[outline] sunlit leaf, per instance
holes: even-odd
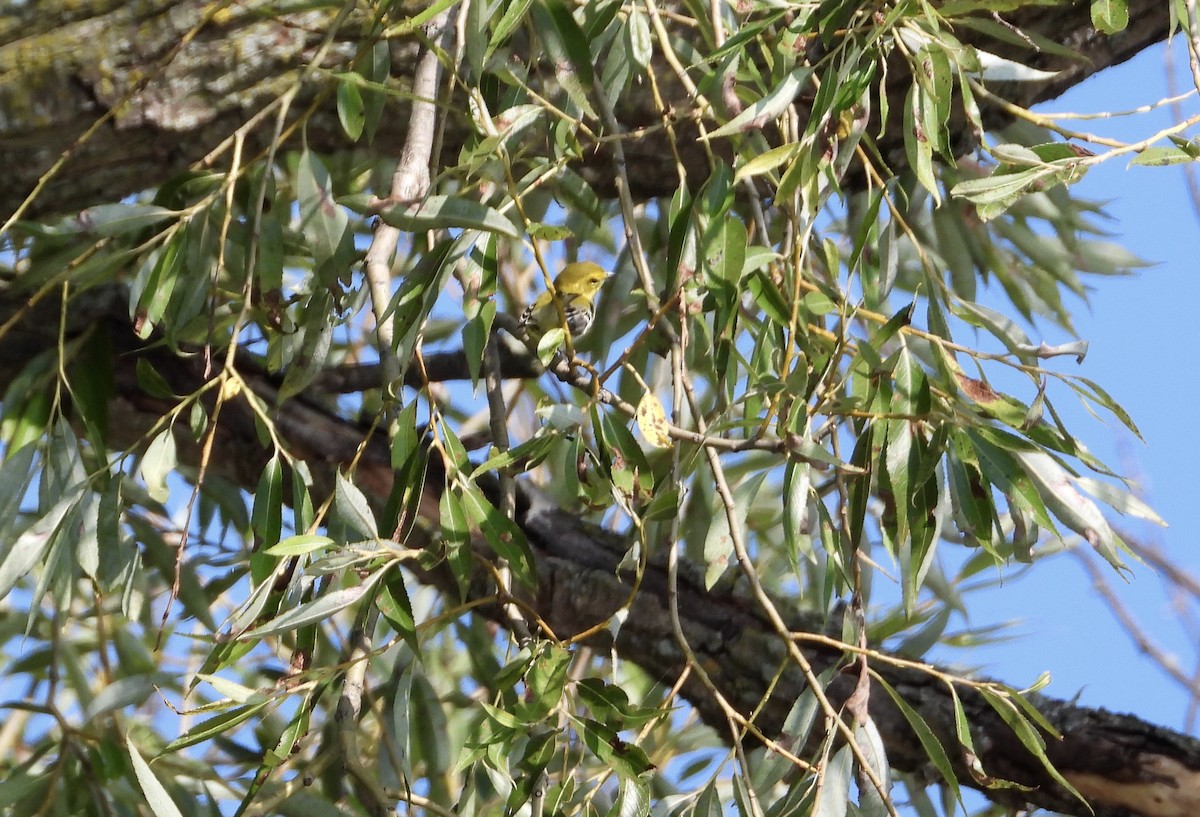
[[[281,557],[304,555],[335,544],[333,540],[326,536],[315,534],[302,534],[286,537],[264,551],[267,555]]]
[[[264,697],[260,700],[232,708],[225,712],[202,721],[164,747],[162,753],[165,754],[212,740],[231,731],[238,725],[252,718],[271,703],[271,699]]]
[[[337,83],[336,97],[338,117],[344,131],[351,141],[357,141],[363,132],[366,118],[364,102],[360,89],[355,81],[343,79]]]
[[[384,222],[400,229],[413,232],[436,229],[461,228],[470,228],[514,238],[519,237],[519,233],[511,221],[497,211],[476,201],[456,196],[432,195],[421,202],[409,205],[401,204],[388,205],[378,209],[377,214]],[[360,213],[374,213],[369,196],[357,195],[341,199],[341,203]]]
[[[766,477],[766,472],[758,472],[733,489],[730,506],[719,504],[712,509],[711,521],[705,538],[703,551],[706,568],[705,577],[706,586],[710,588],[725,571],[734,552],[734,536],[744,536],[746,520],[753,502]]]
[[[802,66],[793,70],[777,85],[757,101],[747,106],[730,121],[707,134],[705,138],[711,140],[731,135],[745,130],[761,128],[785,111],[809,82],[813,72],[812,68]]]
[[[361,584],[324,593],[311,601],[302,604],[285,612],[262,625],[240,635],[239,640],[253,640],[295,631],[304,626],[326,620],[337,613],[354,605],[369,591],[382,575],[382,571],[377,571]]]
[[[104,236],[116,236],[135,232],[162,222],[175,214],[169,209],[155,205],[138,203],[96,205],[83,210],[75,217],[71,226],[75,229]]]
[[[299,207],[301,227],[309,243],[315,259],[319,263],[333,258],[349,237],[349,218],[343,209],[335,202],[332,177],[324,163],[317,155],[306,150],[300,156],[297,168],[297,198]]]
[[[169,495],[167,479],[177,466],[176,443],[171,429],[167,428],[160,432],[151,442],[140,463],[139,472],[145,482],[146,490],[155,501],[166,502]]]
[[[929,725],[920,715],[886,680],[876,673],[872,673],[872,680],[880,685],[895,704],[918,739],[924,752],[953,793],[956,800],[962,802],[961,791],[947,751]]]
[[[1125,30],[1129,22],[1129,11],[1127,0],[1091,0],[1091,16],[1093,24],[1097,30],[1109,35],[1117,34]]]
[[[139,753],[133,740],[127,737],[126,743],[136,779],[155,817],[184,817],[165,788]]]
[[[379,539],[377,524],[366,497],[359,488],[339,473],[336,480],[335,504],[340,518],[356,533],[366,539]]]

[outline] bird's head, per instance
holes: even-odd
[[[555,288],[560,291],[589,298],[594,296],[611,274],[596,263],[585,261],[568,264],[555,280]]]

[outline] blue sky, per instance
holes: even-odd
[[[1140,479],[1148,501],[1170,526],[1166,531],[1132,521],[1127,527],[1161,546],[1181,568],[1199,572],[1200,496],[1193,473],[1200,456],[1200,438],[1191,425],[1198,390],[1200,330],[1195,312],[1200,303],[1200,218],[1192,208],[1181,169],[1129,167],[1126,159],[1115,159],[1091,171],[1074,189],[1084,198],[1107,201],[1114,239],[1154,265],[1129,278],[1090,279],[1093,290],[1087,305],[1074,303],[1078,332],[1091,346],[1082,367],[1062,360],[1055,368],[1095,379],[1129,411],[1145,437],[1145,446],[1113,422],[1104,426],[1073,400],[1060,398],[1056,403],[1068,424],[1110,467]],[[1128,711],[1167,726],[1182,727],[1188,696],[1143,657],[1116,622],[1076,559],[1059,555],[1037,565],[1023,577],[974,597],[970,621],[975,626],[1020,619],[1017,640],[968,653],[939,652],[938,657],[982,666],[983,672],[1018,686],[1032,683],[1044,669],[1054,676],[1049,694],[1119,711]],[[1165,48],[1157,46],[1124,65],[1105,72],[1040,108],[1044,112],[1096,112],[1132,109],[1167,97]],[[1147,632],[1179,657],[1185,674],[1197,669],[1196,633],[1183,630],[1160,581],[1148,566],[1136,565],[1129,583],[1105,569],[1110,584]],[[1169,107],[1148,115],[1065,123],[1070,127],[1129,141],[1141,140],[1172,123]],[[1178,90],[1192,88],[1182,41],[1177,39],[1175,65]],[[1182,103],[1185,118],[1200,110],[1195,95]],[[1066,340],[1051,332],[1033,339]]]

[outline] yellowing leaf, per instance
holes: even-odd
[[[638,427],[644,439],[652,446],[658,448],[670,448],[672,444],[668,431],[668,426],[663,406],[653,394],[647,392],[640,400],[636,412],[636,419]]]

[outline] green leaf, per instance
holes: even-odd
[[[1127,412],[1109,393],[1092,380],[1085,378],[1070,378],[1068,381],[1081,397],[1093,399],[1110,412],[1130,431],[1141,441],[1145,441],[1140,431]],[[1074,385],[1078,383],[1078,388]]]
[[[511,0],[506,6],[494,28],[488,41],[486,55],[490,57],[499,46],[503,45],[511,34],[522,22],[528,13],[533,0]]]
[[[951,434],[955,449],[960,456],[947,456],[947,466],[952,503],[955,513],[955,522],[963,532],[976,538],[985,549],[992,551],[993,535],[996,525],[996,512],[992,500],[990,488],[984,479],[966,437],[959,434]]]
[[[440,526],[448,561],[460,588],[464,592],[470,577],[471,557],[470,526],[462,499],[451,484],[447,484],[439,501],[439,514]]]
[[[1047,530],[1056,531],[1055,526],[1037,489],[1024,472],[1015,455],[1020,451],[1028,449],[1028,443],[1010,435],[1002,434],[986,428],[966,432],[972,448],[978,455],[980,468],[985,478],[1006,494],[1020,499],[1034,515],[1036,523]]]
[[[264,295],[268,293],[278,293],[282,288],[286,249],[282,214],[276,208],[264,212],[260,229],[257,261],[255,275]],[[205,267],[193,264],[188,265],[193,269]],[[215,265],[215,258],[206,263]]]
[[[1067,471],[1051,456],[1040,451],[1016,451],[1014,455],[1031,479],[1046,507],[1065,525],[1088,541],[1114,568],[1121,570],[1126,568],[1118,552],[1124,546],[1096,505],[1076,489]]]
[[[172,431],[169,427],[159,433],[151,442],[139,466],[139,472],[145,482],[147,493],[157,502],[164,503],[168,500],[169,492],[166,479],[175,469],[177,465],[176,443]]]
[[[161,398],[171,398],[175,396],[170,386],[149,360],[144,357],[138,357],[135,368],[138,385],[150,396]]]
[[[423,673],[414,672],[408,697],[409,729],[398,734],[407,735],[411,752],[411,763],[418,768],[433,769],[446,769],[451,765],[458,738],[451,732],[442,701],[430,682]],[[429,784],[432,797],[438,798],[436,802],[453,802],[446,781],[431,779]],[[434,778],[445,777],[437,774]]]
[[[82,211],[75,217],[72,226],[75,230],[110,237],[136,232],[159,223],[175,215],[173,210],[150,204],[131,203],[129,204],[106,204],[93,206]]]
[[[1078,477],[1074,480],[1078,486],[1122,514],[1145,520],[1162,527],[1168,527],[1167,523],[1147,504],[1126,488],[1119,487],[1088,477]]]
[[[393,485],[393,494],[388,504],[387,529],[393,530],[395,542],[403,546],[417,523],[419,506],[424,488],[429,459],[429,449],[417,431],[416,401],[412,401],[401,410],[394,422],[390,434],[392,440],[391,453],[391,464],[396,475]]]
[[[42,439],[49,425],[52,408],[52,401],[40,376],[43,372],[33,373],[30,367],[39,368],[48,357],[39,354],[10,385],[3,402],[3,419],[0,423],[0,439],[6,451],[16,451]]]
[[[541,0],[541,6],[548,12],[553,24],[553,30],[562,46],[571,68],[582,83],[586,91],[594,84],[593,63],[587,39],[567,5],[559,0]]]
[[[639,777],[625,777],[620,780],[617,796],[607,813],[607,817],[640,817],[651,813],[651,795],[650,782]]]
[[[989,151],[998,161],[1016,166],[1038,167],[1044,164],[1039,155],[1029,147],[1014,143],[1002,143],[991,147]]]
[[[738,167],[735,174],[735,180],[740,181],[769,172],[784,164],[790,163],[798,157],[803,149],[803,144],[799,142],[793,142],[773,148],[762,153],[758,153]]]
[[[583,717],[576,722],[580,725],[584,744],[596,757],[610,766],[621,779],[633,779],[654,767],[641,748],[622,739],[615,730],[606,725]]]
[[[1187,139],[1181,136],[1174,134],[1169,134],[1168,138],[1174,145],[1194,158],[1200,158],[1200,140],[1196,139]]]
[[[974,50],[979,62],[979,71],[974,74],[987,81],[994,82],[1042,82],[1052,80],[1062,72],[1037,69],[999,56],[976,47]]]
[[[349,229],[349,219],[345,211],[334,201],[332,179],[323,162],[312,152],[306,150],[300,155],[297,167],[296,191],[301,227],[317,264],[333,259],[344,241],[352,240]]]
[[[538,339],[536,351],[539,360],[543,366],[548,366],[556,353],[565,343],[566,333],[562,327],[553,327]]]
[[[598,90],[606,99],[615,100],[624,96],[636,67],[631,51],[632,46],[629,36],[629,26],[625,25],[618,36],[612,40],[605,55],[602,71],[599,81]]]
[[[558,225],[548,224],[538,222],[529,224],[528,233],[531,238],[548,241],[561,241],[575,237],[574,233],[570,228]]]
[[[872,453],[872,439],[886,427],[881,423],[873,423],[860,434],[851,457],[851,464],[859,469],[859,473],[850,480],[849,488],[849,541],[844,543],[847,548],[858,548],[862,541],[863,529],[865,524],[871,479],[870,475],[875,459]],[[848,552],[842,555],[849,565],[854,553]]]
[[[809,517],[809,507],[812,491],[811,467],[805,463],[800,463],[789,460],[784,470],[783,497],[783,520],[784,538],[793,566],[798,565],[801,545],[810,541]]]
[[[922,92],[914,97],[920,113],[919,121],[932,151],[950,157],[950,138],[947,127],[952,105],[953,77],[949,55],[944,48],[937,46],[925,46],[914,57],[914,75]]]
[[[50,786],[59,777],[52,768],[38,775],[29,775],[29,769],[34,767],[39,758],[35,755],[15,769],[10,770],[0,782],[0,808],[6,809],[6,813],[15,813],[9,810],[14,805],[44,801],[49,802],[48,797]]]
[[[314,483],[306,461],[293,460],[291,464],[291,492],[290,503],[292,510],[292,525],[294,530],[308,530],[314,526],[314,511],[309,487]]]
[[[512,222],[496,210],[474,200],[442,195],[431,195],[422,202],[409,205],[395,204],[380,209],[377,213],[384,222],[401,230],[416,232],[437,229],[462,228],[475,229],[519,239],[520,233]],[[372,198],[364,193],[341,198],[339,202],[358,213],[373,213],[371,204]]]
[[[824,774],[811,815],[813,817],[845,817],[848,812],[850,797],[851,778],[854,762],[853,754],[848,746],[842,746],[824,766]]]
[[[497,306],[495,300],[487,300],[480,308],[479,313],[472,318],[462,328],[463,351],[467,362],[469,376],[473,387],[477,387],[482,364],[495,315],[497,310]]]
[[[463,507],[472,528],[481,531],[494,551],[508,562],[514,578],[531,589],[537,585],[532,553],[521,529],[491,504],[476,486],[469,485],[461,489]]]
[[[373,44],[367,65],[359,69],[371,85],[362,90],[364,109],[364,132],[368,142],[372,141],[382,119],[383,112],[389,95],[383,90],[391,72],[391,52],[387,41],[379,40]]]
[[[956,774],[948,754],[935,734],[918,712],[879,674],[872,672],[872,680],[883,688],[902,713],[926,754],[941,776],[943,782],[948,785],[957,801],[962,805],[962,798]]]
[[[127,735],[126,741],[135,776],[155,817],[184,817],[171,798],[166,789],[156,777],[145,760],[141,757],[131,736]]]
[[[993,691],[986,686],[980,686],[979,690],[988,703],[1014,732],[1028,751],[1040,762],[1044,770],[1060,785],[1087,807],[1088,802],[1051,763],[1045,752],[1045,740],[1022,714],[1012,700]],[[1019,697],[1015,692],[1013,696]]]
[[[266,555],[278,557],[287,557],[303,555],[334,545],[334,540],[326,536],[315,534],[299,534],[287,537],[264,551]]]
[[[337,111],[340,123],[344,131],[352,141],[357,141],[363,133],[366,117],[364,101],[357,82],[357,75],[337,75],[338,80],[336,95]]]
[[[380,612],[402,637],[415,654],[420,655],[420,644],[417,636],[415,620],[405,581],[405,573],[398,569],[388,570],[388,575],[375,599],[375,603]]]
[[[820,33],[822,42],[828,47],[838,40],[841,31],[849,26],[850,22],[861,9],[861,4],[849,0],[822,0],[813,13],[813,17],[818,22],[817,29]]]
[[[365,539],[379,539],[379,534],[376,519],[363,492],[338,471],[336,479],[335,498],[335,505],[339,518],[355,533]]]
[[[583,678],[575,686],[576,692],[596,720],[604,723],[615,729],[637,728],[653,721],[669,717],[669,712],[650,706],[641,707],[631,704],[625,691],[620,687],[595,678]]]
[[[798,67],[789,73],[780,83],[757,101],[747,106],[726,124],[706,134],[702,139],[707,140],[724,137],[747,130],[762,128],[785,111],[809,82],[813,72],[812,67]]]
[[[1161,147],[1149,147],[1142,150],[1130,161],[1129,165],[1160,166],[1196,162],[1196,157],[1177,147]]]
[[[29,573],[35,565],[40,562],[54,540],[56,534],[64,519],[77,505],[82,495],[83,484],[62,498],[43,516],[17,538],[0,562],[0,599],[5,598],[19,580]]]
[[[1004,314],[983,305],[963,300],[950,301],[951,313],[975,326],[985,329],[1002,342],[1012,352],[1019,354],[1024,350],[1034,347],[1032,342],[1019,325]]]
[[[651,34],[650,27],[643,10],[637,6],[632,5],[625,30],[626,35],[629,41],[629,50],[634,63],[643,70],[648,70],[653,54],[653,40]]]
[[[525,680],[528,692],[524,699],[518,703],[517,711],[520,717],[529,723],[536,723],[542,720],[558,707],[567,683],[572,654],[565,649],[545,642],[540,648],[525,674]]]
[[[333,297],[327,288],[322,288],[311,294],[304,305],[299,324],[293,333],[285,338],[284,345],[287,366],[282,383],[279,387],[277,401],[281,402],[302,393],[319,373],[325,369],[332,349],[335,326]]]
[[[706,249],[706,258],[707,268],[712,274],[734,286],[738,284],[744,267],[748,240],[748,234],[745,226],[740,219],[731,217],[720,220],[716,233]]]
[[[327,592],[313,600],[302,604],[281,614],[261,626],[239,635],[238,640],[244,641],[261,639],[270,636],[293,632],[305,626],[321,622],[357,603],[374,585],[379,579],[383,571],[376,571],[363,583],[355,586]]]
[[[184,270],[182,261],[184,254],[183,250],[186,236],[181,232],[176,232],[163,248],[154,265],[153,270],[147,281],[145,290],[140,293],[138,308],[138,336],[143,339],[148,338],[153,329],[158,326],[167,310],[179,279]]]
[[[454,239],[440,241],[432,248],[424,253],[417,264],[404,279],[386,311],[391,317],[395,333],[397,355],[403,370],[411,359],[422,329],[457,262],[470,248],[476,235],[472,233],[469,241],[465,235]]]
[[[863,756],[865,764],[856,765],[857,781],[859,788],[858,802],[860,814],[864,817],[890,817],[895,810],[891,803],[890,794],[892,782],[891,771],[883,739],[876,722],[868,717],[865,721],[856,723],[854,727],[854,740]],[[868,767],[878,784],[878,787],[866,773]]]
[[[255,716],[274,700],[270,697],[263,697],[260,700],[237,707],[202,721],[179,737],[173,740],[164,747],[161,754],[165,755],[184,748],[216,739],[228,733],[238,725]]]
[[[27,444],[19,449],[9,449],[4,452],[7,456],[0,464],[0,543],[11,542],[13,529],[20,521],[19,508],[34,477],[34,462],[39,448],[34,444]]]
[[[716,502],[711,510],[711,522],[704,540],[703,555],[706,567],[705,578],[705,587],[710,589],[725,571],[734,551],[734,540],[731,531],[730,512],[721,504]],[[733,522],[744,534],[747,518],[752,504],[756,495],[767,475],[767,471],[760,471],[748,477],[733,490],[733,506],[732,510]]]
[[[758,38],[788,12],[786,9],[772,9],[767,7],[756,10],[755,15],[743,21],[736,32],[725,41],[723,45],[707,55],[707,63],[715,65],[729,55],[741,52],[745,45]]]
[[[261,545],[268,547],[267,554],[271,553],[270,548],[279,542],[282,528],[283,502],[282,486],[283,478],[282,466],[277,453],[271,457],[262,471],[254,498],[251,520],[252,527]]]
[[[940,203],[940,194],[932,164],[933,148],[929,134],[925,132],[924,119],[924,109],[929,103],[924,97],[925,92],[918,83],[910,87],[904,109],[904,144],[909,163],[919,182],[933,197],[935,201]]]
[[[478,82],[483,76],[486,57],[487,41],[489,33],[487,23],[491,10],[488,2],[482,0],[478,2],[473,2],[467,7],[465,23],[459,30],[461,35],[465,35],[465,47],[466,63],[469,69],[467,79],[471,82]]]
[[[392,35],[410,34],[419,30],[442,12],[456,4],[456,0],[435,0],[411,15],[401,18],[402,21],[392,27]]]
[[[1018,172],[997,173],[980,179],[971,179],[959,182],[951,190],[951,195],[967,199],[977,204],[1010,203],[1036,185],[1050,171],[1043,167],[1032,167]]]
[[[535,467],[545,460],[557,443],[555,435],[547,434],[533,437],[517,446],[505,451],[493,450],[484,461],[474,468],[468,477],[472,482],[476,481],[481,475],[509,467],[519,462],[524,463],[528,469]]]
[[[746,280],[746,287],[754,299],[755,304],[760,308],[765,316],[780,326],[788,326],[791,320],[790,304],[772,278],[764,272],[758,271],[748,274]],[[744,269],[742,275],[747,275]]]
[[[1129,21],[1129,12],[1127,0],[1092,0],[1091,7],[1091,17],[1093,24],[1097,30],[1105,34],[1112,35],[1123,31],[1127,28]]]

